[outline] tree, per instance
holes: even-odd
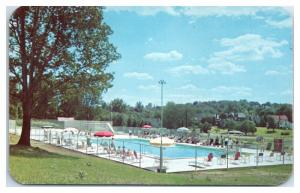
[[[85,95],[99,95],[112,85],[110,83],[113,78],[112,74],[104,72],[108,65],[120,57],[115,48],[108,40],[108,36],[112,34],[112,31],[108,25],[103,22],[102,8],[96,7],[20,7],[14,12],[9,21],[9,59],[10,81],[17,81],[21,86],[19,100],[21,100],[23,117],[22,130],[21,136],[18,144],[23,145],[30,146],[30,129],[32,113],[32,109],[37,108],[37,101],[41,93],[39,89],[41,82],[50,82],[49,87],[56,89],[69,84],[78,85],[85,89]],[[63,95],[64,91],[59,94]],[[50,95],[49,98],[54,97]]]
[[[277,108],[276,114],[279,115],[286,115],[288,117],[288,121],[293,122],[293,113],[292,106],[288,104],[284,104],[280,106],[278,110]]]
[[[269,129],[273,129],[273,134],[275,132],[275,128],[277,128],[277,124],[275,118],[271,116],[268,116],[267,119],[267,128]]]
[[[210,123],[206,122],[200,125],[200,127],[202,132],[208,133],[209,129],[210,131],[212,126]]]
[[[113,112],[117,112],[122,113],[126,111],[126,106],[125,102],[121,99],[119,98],[117,98],[111,101],[112,110]]]
[[[125,121],[124,118],[124,116],[122,114],[118,113],[114,115],[113,118],[113,125],[116,126],[123,126]]]
[[[227,128],[229,130],[236,130],[238,126],[238,123],[236,121],[230,120],[225,120],[225,128]]]
[[[143,102],[138,101],[136,104],[135,109],[136,112],[142,112],[144,108],[144,107],[142,103]]]
[[[127,120],[127,127],[131,127],[132,125],[132,121],[130,116]]]
[[[204,117],[201,119],[201,123],[205,123],[206,122],[212,124],[214,123],[214,118],[212,117]]]
[[[253,135],[256,131],[257,130],[256,127],[255,123],[252,121],[246,120],[242,122],[239,128],[239,130],[243,132],[247,135],[247,133],[252,133]]]
[[[219,119],[227,119],[227,115],[226,114],[222,112],[219,117],[221,118]]]

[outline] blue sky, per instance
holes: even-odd
[[[164,102],[173,101],[177,103],[183,103],[197,101],[224,100],[236,100],[245,99],[249,101],[287,103],[292,103],[293,90],[292,31],[292,9],[285,7],[107,7],[104,12],[104,19],[114,32],[110,37],[110,41],[118,48],[118,52],[122,55],[121,59],[111,65],[107,70],[116,74],[112,87],[103,95],[103,99],[108,102],[115,98],[122,98],[126,103],[133,105],[138,101],[160,105],[160,88],[158,81],[163,78],[167,83],[164,88]]]

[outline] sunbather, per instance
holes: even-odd
[[[209,166],[211,165],[208,163],[212,163],[213,157],[213,153],[209,153],[207,158],[204,158],[203,163],[204,165]]]
[[[128,149],[126,153],[126,156],[129,158],[134,159],[134,155],[132,151],[129,149]]]

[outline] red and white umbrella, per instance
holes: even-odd
[[[111,137],[115,135],[111,132],[109,131],[99,131],[95,133],[94,132],[94,136],[99,137]]]
[[[144,126],[141,128],[149,129],[153,127],[150,125],[142,125]]]

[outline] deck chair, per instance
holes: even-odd
[[[256,155],[255,158],[255,162],[258,161],[256,162],[261,162],[259,161],[263,162],[263,158],[264,156],[263,152],[261,152],[258,154],[258,158]]]
[[[271,151],[272,143],[270,142],[268,143],[267,144],[266,149],[267,151]]]
[[[240,152],[236,152],[233,158],[232,156],[230,159],[232,164],[238,164],[240,160],[241,159],[239,159],[241,155]]]
[[[227,159],[226,154],[222,154],[218,159],[217,161],[219,165],[220,164],[221,165],[226,163],[226,157]]]
[[[276,157],[276,160],[280,161],[284,159],[282,158],[287,155],[284,154],[287,152],[282,151],[284,152],[279,152]]]
[[[250,157],[252,157],[248,154],[243,154],[240,156],[240,160],[241,162],[247,164],[245,163],[250,163]]]
[[[266,161],[272,162],[270,161],[275,161],[275,157],[274,152],[273,150],[272,153],[271,151],[268,157],[267,155]]]

